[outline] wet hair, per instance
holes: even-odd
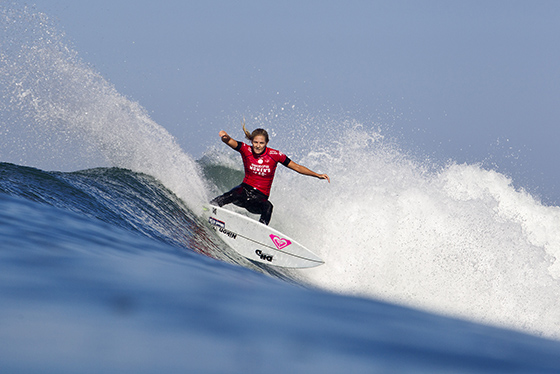
[[[269,136],[266,130],[259,128],[255,129],[251,134],[245,127],[245,123],[243,122],[242,124],[245,135],[248,140],[252,141],[256,136],[260,135],[264,136],[266,144],[267,143],[269,142]]]

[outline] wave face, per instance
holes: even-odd
[[[330,175],[332,184],[302,176],[280,167],[270,196],[275,208],[271,225],[297,239],[325,259],[326,265],[296,273],[261,267],[235,255],[200,222],[201,203],[239,183],[243,172],[238,155],[221,144],[209,150],[199,162],[183,151],[169,133],[151,119],[142,107],[119,94],[116,89],[77,56],[46,16],[25,8],[1,7],[2,25],[0,63],[1,114],[0,195],[5,207],[2,243],[11,243],[4,269],[17,286],[37,268],[58,280],[50,265],[29,259],[41,258],[43,246],[80,248],[84,253],[77,265],[87,267],[91,250],[102,253],[103,265],[85,270],[87,278],[101,280],[103,271],[121,264],[116,258],[126,257],[135,280],[132,300],[142,300],[141,292],[150,287],[139,275],[148,266],[140,257],[180,264],[169,271],[176,275],[153,286],[161,292],[175,280],[199,282],[211,276],[212,289],[202,287],[205,295],[220,295],[203,299],[195,288],[189,291],[199,309],[186,315],[194,319],[208,310],[215,313],[213,321],[203,319],[204,324],[220,321],[220,304],[229,297],[242,301],[229,303],[229,311],[241,318],[246,303],[257,310],[262,309],[289,325],[268,303],[281,310],[286,305],[293,318],[308,322],[312,330],[304,330],[317,341],[322,340],[321,329],[341,326],[344,342],[364,353],[357,365],[372,365],[367,356],[379,345],[393,352],[394,342],[369,340],[381,326],[366,316],[392,307],[371,300],[375,299],[554,338],[560,337],[559,303],[560,207],[543,205],[526,191],[514,188],[511,180],[499,172],[476,165],[450,163],[441,165],[411,157],[378,129],[349,120],[276,108],[270,113],[250,113],[250,126],[270,128],[271,146],[287,153],[294,161]],[[437,339],[446,341],[445,327],[450,320],[397,308],[393,310],[407,327],[436,318]],[[246,340],[289,342],[293,353],[302,348],[277,330],[268,335],[259,331],[244,336]],[[355,309],[367,324],[344,325],[335,306],[344,303],[344,318]],[[510,353],[514,357],[528,348],[521,344],[528,336],[503,333],[515,344]],[[461,323],[466,342],[476,347],[476,326]],[[126,314],[135,307],[130,297],[116,297],[117,310]],[[290,285],[248,275],[243,267],[289,281]],[[192,256],[196,252],[237,265],[237,270]],[[330,327],[312,321],[327,308]],[[304,289],[310,287],[358,297],[348,298]],[[226,335],[238,333],[230,319],[223,327]],[[317,301],[305,311],[298,310],[298,304],[310,299]],[[278,292],[276,300],[266,290],[252,285],[262,283]],[[372,324],[368,340],[360,341],[364,325]],[[225,333],[212,330],[206,338],[216,342]],[[195,271],[199,280],[181,278],[182,271]],[[180,294],[180,289],[162,303],[171,307]],[[52,307],[49,301],[33,300],[34,308]],[[47,217],[36,226],[34,215],[54,218],[51,231]],[[17,248],[31,249],[29,257],[18,258]],[[327,358],[333,348],[323,347],[316,357]],[[250,316],[258,323],[267,324],[267,320],[255,312]],[[424,368],[446,367],[436,359]],[[77,286],[77,293],[89,290],[86,281]],[[536,357],[531,363],[515,362],[521,368],[539,363]],[[409,354],[424,345],[410,342]],[[343,354],[335,367],[340,368],[349,358]],[[255,331],[251,322],[244,320],[245,331]],[[175,314],[171,327],[179,326],[182,319]],[[485,353],[476,350],[478,359],[488,363]],[[434,358],[446,348],[435,344]],[[233,356],[236,342],[225,343]],[[71,280],[75,275],[66,268],[64,276]],[[251,280],[236,287],[238,277]],[[251,299],[244,286],[259,295]],[[37,285],[28,296],[44,290]],[[49,169],[78,171],[49,173]],[[473,347],[460,346],[454,354]],[[163,312],[146,317],[164,318]],[[16,320],[17,307],[9,315]],[[81,234],[73,239],[72,228]],[[91,233],[100,233],[99,243]],[[233,296],[220,293],[226,288]],[[14,297],[12,288],[4,292]],[[297,340],[307,338],[297,332]]]
[[[196,222],[196,216],[172,193],[152,177],[125,169],[111,168],[101,168],[69,173],[43,171],[38,169],[3,163],[0,166],[0,192],[74,212],[93,218],[126,230],[138,233],[174,246],[185,247],[194,250],[198,248],[197,243],[205,244],[200,222]],[[205,252],[204,246],[197,251]],[[197,235],[198,241],[192,240]]]

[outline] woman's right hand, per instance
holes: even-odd
[[[221,130],[219,133],[219,135],[224,143],[228,143],[228,142],[231,138],[225,131]]]
[[[226,132],[222,130],[219,133],[220,136],[222,141],[226,144],[233,149],[236,149],[238,146],[238,142],[230,137]]]

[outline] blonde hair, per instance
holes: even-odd
[[[269,142],[269,136],[266,130],[259,128],[255,129],[251,134],[246,128],[245,126],[245,122],[243,119],[242,124],[243,130],[247,139],[251,141],[258,135],[260,135],[264,136],[266,144],[267,143]]]

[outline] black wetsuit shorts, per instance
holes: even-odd
[[[210,203],[220,207],[232,203],[238,206],[247,209],[250,213],[262,215],[258,221],[268,226],[271,219],[273,209],[273,205],[270,202],[265,194],[248,184],[242,183],[231,190],[213,199]]]

